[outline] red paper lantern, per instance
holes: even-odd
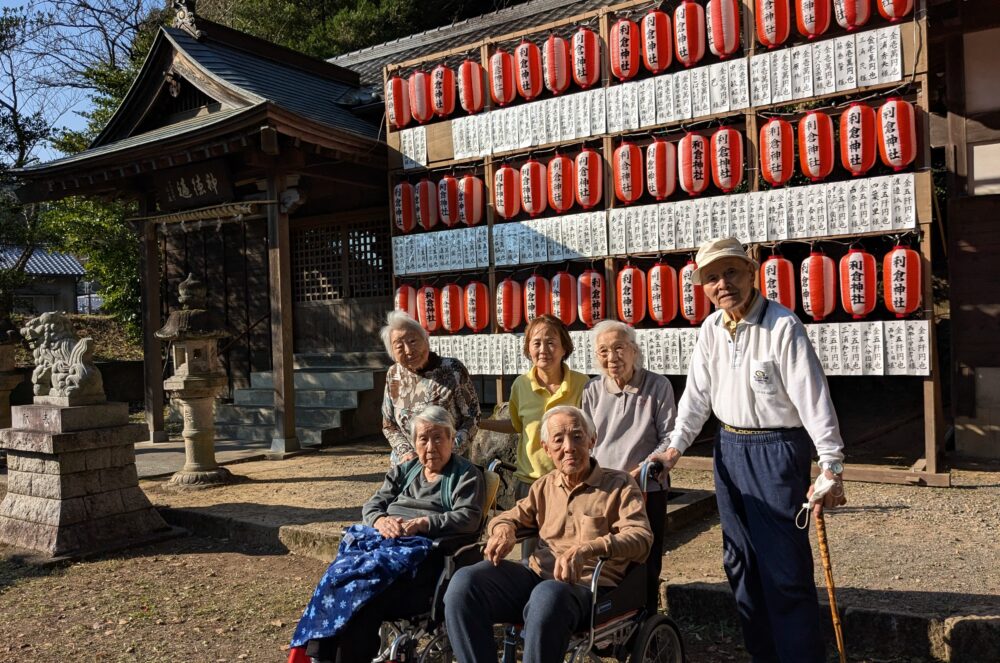
[[[552,94],[557,95],[566,91],[572,79],[572,67],[570,47],[566,40],[555,35],[550,35],[546,41],[544,46],[542,62],[545,86]]]
[[[574,170],[573,161],[568,157],[556,154],[549,162],[547,166],[547,180],[548,204],[556,213],[563,213],[569,210],[574,204]]]
[[[617,307],[619,319],[627,324],[636,325],[645,317],[646,297],[645,273],[636,266],[626,265],[617,275]]]
[[[914,250],[897,244],[883,259],[883,295],[886,308],[898,318],[903,318],[917,310],[921,304],[922,296],[922,257]]]
[[[408,91],[411,117],[420,123],[425,123],[433,117],[434,111],[432,103],[431,84],[430,76],[426,72],[420,71],[414,71],[408,79]]]
[[[577,85],[584,89],[588,88],[596,84],[600,79],[600,41],[598,35],[588,28],[581,27],[574,34],[571,41],[572,51],[572,68],[573,78]]]
[[[534,274],[525,281],[523,288],[523,308],[525,321],[530,322],[537,317],[548,314],[551,299],[550,286],[546,278],[538,274]]]
[[[613,173],[615,185],[615,191],[617,199],[626,205],[634,202],[642,196],[643,190],[642,155],[639,147],[631,143],[624,142],[615,150],[613,158]]]
[[[677,316],[678,301],[677,274],[673,267],[663,263],[656,263],[647,273],[649,316],[661,326],[669,323]]]
[[[735,129],[723,127],[717,130],[711,137],[709,149],[710,150],[712,179],[716,187],[726,193],[732,192],[742,181],[744,165],[743,135]]]
[[[581,274],[577,282],[577,297],[579,312],[579,318],[588,328],[592,327],[605,318],[605,280],[601,273],[592,269],[588,269]]]
[[[404,233],[408,233],[412,231],[416,224],[416,209],[414,191],[413,186],[408,182],[403,181],[398,183],[394,188],[393,193],[393,207],[395,223],[398,229]]]
[[[794,173],[794,132],[791,124],[784,120],[775,118],[770,120],[761,127],[760,134],[760,147],[761,173],[764,179],[773,186],[781,186],[791,179]]]
[[[848,31],[852,31],[866,24],[870,16],[870,0],[833,0],[833,13],[839,25]]]
[[[557,318],[568,327],[576,321],[577,315],[577,288],[576,279],[565,270],[556,274],[551,281],[551,291],[550,308],[551,314]]]
[[[916,156],[917,146],[915,114],[914,107],[907,101],[900,99],[889,99],[878,110],[877,133],[880,153],[882,161],[886,165],[900,171],[913,162]]]
[[[692,0],[683,0],[676,8],[674,14],[675,49],[677,60],[686,67],[691,67],[703,58],[705,50],[705,17],[704,8]]]
[[[458,217],[461,222],[471,227],[481,222],[483,216],[484,198],[484,183],[479,177],[468,174],[459,179],[457,201]]]
[[[484,108],[483,68],[479,63],[471,60],[465,60],[459,68],[458,75],[458,91],[459,101],[463,109],[468,113],[472,114],[480,112]]]
[[[796,22],[799,33],[809,39],[813,39],[827,31],[831,21],[830,0],[795,0]]]
[[[456,104],[456,85],[454,72],[449,68],[443,65],[439,65],[431,71],[431,99],[433,112],[440,117],[447,117],[454,112]]]
[[[874,256],[867,252],[856,248],[851,248],[847,254],[841,258],[839,268],[841,302],[843,309],[855,319],[861,319],[868,315],[874,308],[877,296],[876,283],[876,262]]]
[[[489,298],[489,291],[487,285],[478,281],[472,281],[464,287],[464,323],[466,327],[477,333],[488,327],[490,323]]]
[[[440,293],[438,289],[432,286],[424,285],[419,288],[417,292],[417,308],[418,320],[420,324],[427,332],[432,333],[436,331],[441,327],[440,310]]]
[[[800,282],[803,308],[805,312],[818,322],[829,316],[835,307],[837,294],[836,285],[836,272],[833,260],[827,256],[817,251],[812,251],[800,266]]]
[[[447,331],[452,334],[462,329],[464,322],[464,293],[462,288],[456,284],[452,283],[444,286],[441,290],[440,296],[441,308],[441,320],[443,328]]]
[[[791,25],[788,0],[755,0],[755,17],[757,38],[760,43],[768,48],[773,48],[784,43],[790,35]]]
[[[509,332],[517,328],[522,323],[522,289],[520,284],[508,277],[498,284],[496,292],[496,311],[497,323],[504,331]]]
[[[437,183],[438,201],[438,211],[439,217],[443,224],[450,228],[458,224],[460,220],[458,200],[459,192],[459,184],[457,179],[451,175],[446,175]]]
[[[638,27],[633,21],[626,19],[620,19],[612,26],[609,41],[609,46],[611,53],[611,69],[615,76],[624,81],[632,78],[639,72],[640,58],[640,37]]]
[[[798,130],[798,140],[800,165],[804,174],[814,182],[820,181],[828,176],[832,171],[835,159],[834,136],[833,122],[829,116],[824,113],[815,111],[808,113],[800,120]]]
[[[709,0],[707,5],[708,17],[708,41],[711,52],[720,58],[726,58],[736,52],[739,47],[741,30],[740,13],[740,0]]]
[[[404,312],[416,321],[417,318],[417,291],[411,285],[403,284],[396,289],[394,297],[394,308]]]
[[[699,195],[706,190],[709,182],[708,163],[709,140],[699,134],[687,133],[678,144],[678,170],[680,187],[691,196]]]
[[[648,192],[658,200],[663,200],[674,192],[677,178],[676,173],[677,164],[676,147],[673,143],[660,139],[656,139],[646,147],[646,179]]]
[[[387,80],[385,91],[385,101],[387,114],[390,125],[396,129],[401,129],[407,126],[411,119],[409,103],[408,85],[405,80],[397,76],[393,76]]]
[[[679,293],[681,314],[692,325],[698,325],[708,316],[711,304],[701,285],[694,282],[693,273],[697,266],[690,259],[680,271],[678,280],[679,284]]]
[[[505,106],[514,100],[517,92],[515,81],[515,72],[514,59],[512,55],[502,50],[498,50],[491,57],[489,61],[490,87],[491,96],[494,102],[501,106]]]
[[[777,254],[773,254],[761,265],[760,274],[760,290],[767,299],[774,301],[791,310],[795,310],[795,291],[794,266],[789,260]]]
[[[530,101],[540,95],[543,88],[541,50],[533,43],[524,39],[517,47],[514,52],[514,58],[516,70],[516,80],[518,93],[525,99]]]
[[[532,159],[521,166],[520,175],[520,186],[521,203],[524,210],[534,217],[544,212],[547,207],[547,197],[546,190],[547,186],[546,169],[544,164]]]
[[[671,33],[671,19],[665,12],[655,9],[647,13],[640,22],[640,30],[642,38],[642,47],[643,61],[647,69],[654,74],[658,74],[666,70],[672,62],[673,52]]]
[[[913,8],[913,0],[875,0],[879,13],[885,18],[893,22],[898,21],[910,13]]]
[[[876,117],[874,109],[861,103],[852,103],[840,117],[840,153],[842,166],[855,176],[861,175],[868,171],[874,164],[877,156],[876,139]]]
[[[494,192],[494,206],[497,213],[501,218],[510,219],[516,216],[520,211],[520,180],[519,171],[504,163],[495,171]]]
[[[429,230],[438,223],[437,194],[436,184],[428,179],[423,179],[415,186],[415,200],[417,224],[425,230]]]
[[[592,150],[585,148],[575,157],[575,195],[577,203],[585,209],[589,209],[601,202],[603,186],[602,160],[599,154]]]

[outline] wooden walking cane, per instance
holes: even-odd
[[[831,610],[832,620],[839,656],[840,663],[847,663],[842,627],[836,600],[832,569],[827,540],[824,515],[821,510],[814,512],[817,538]]]

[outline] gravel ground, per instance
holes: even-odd
[[[130,551],[123,555],[42,569],[21,564],[11,550],[0,547],[0,661],[260,661],[284,661],[284,648],[311,590],[326,566],[321,561],[225,541],[190,537]],[[849,506],[828,515],[828,529],[839,598],[846,603],[914,613],[1000,615],[1000,581],[996,537],[1000,529],[1000,473],[954,471],[954,489],[938,489],[891,485],[848,483]],[[270,525],[294,523],[331,532],[357,519],[361,503],[371,494],[385,467],[385,452],[378,446],[343,447],[278,463],[258,462],[230,466],[243,482],[223,488],[181,494],[165,489],[163,481],[142,483],[153,502],[234,516]],[[721,533],[716,519],[670,535],[664,576],[671,582],[725,582],[721,561]],[[745,661],[738,634],[727,624],[682,624],[692,662]],[[711,476],[705,472],[677,471],[674,477],[675,487],[711,488]]]

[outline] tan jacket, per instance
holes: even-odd
[[[592,470],[585,480],[570,490],[566,483],[564,475],[556,469],[532,483],[529,493],[511,509],[494,517],[487,528],[490,534],[499,525],[539,529],[539,545],[529,559],[529,567],[543,577],[552,579],[556,558],[573,545],[584,544],[595,554],[584,566],[580,583],[588,585],[599,557],[610,557],[602,569],[601,586],[613,586],[621,582],[629,562],[643,562],[650,551],[652,536],[641,493],[634,479],[625,472],[600,468],[596,460],[591,459]]]

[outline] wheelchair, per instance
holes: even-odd
[[[608,558],[600,558],[595,567],[590,587],[592,596],[589,623],[581,625],[580,630],[571,637],[565,661],[576,663],[587,661],[599,662],[611,658],[630,663],[684,663],[685,659],[683,642],[679,629],[672,619],[658,612],[656,606],[645,606],[647,572],[645,564],[631,564],[620,584],[611,589],[602,591],[599,584],[602,569]],[[507,625],[504,629],[501,663],[516,663],[518,649],[524,630],[524,625]],[[654,479],[663,469],[659,463],[644,463],[640,475],[640,487],[645,495],[649,479]],[[518,532],[518,539],[527,538],[530,532]]]
[[[443,568],[436,584],[429,612],[383,623],[380,633],[383,645],[380,653],[372,663],[446,663],[454,660],[444,625],[444,612],[443,599],[450,579],[459,568],[476,563],[482,559],[479,540],[495,506],[501,480],[499,470],[515,470],[508,464],[495,459],[485,469],[481,468],[485,482],[483,519],[476,533],[439,537],[433,541],[430,555],[442,557]]]

